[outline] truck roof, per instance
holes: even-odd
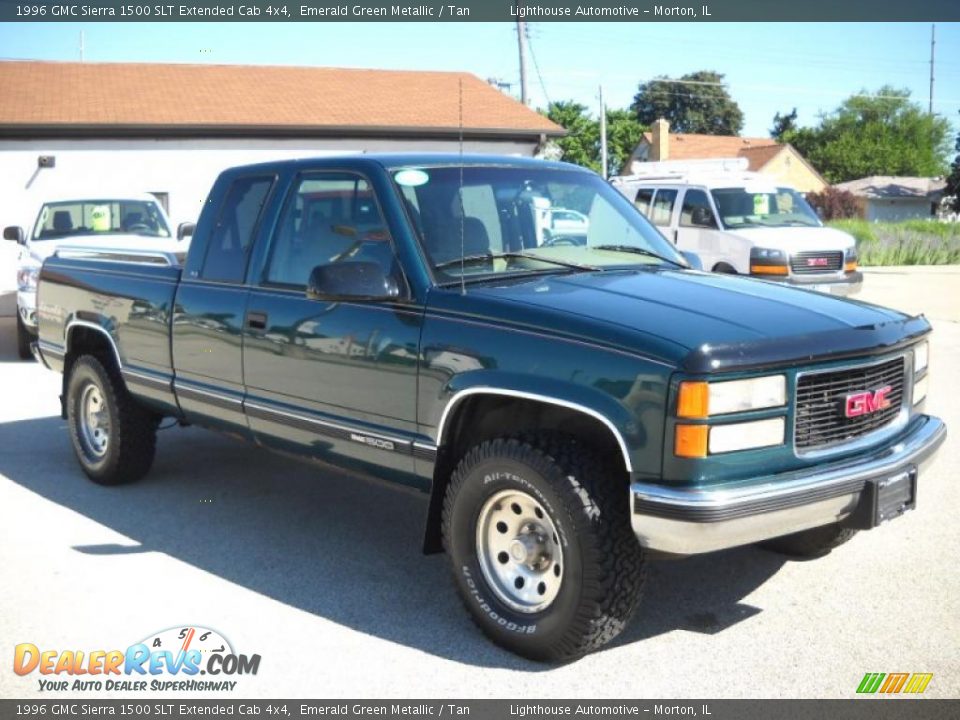
[[[580,166],[569,163],[526,157],[493,154],[429,152],[403,153],[360,153],[301,158],[292,160],[270,161],[263,163],[233,167],[230,171],[244,170],[269,169],[315,165],[335,165],[346,162],[374,162],[388,169],[409,167],[444,166],[491,166],[524,167],[584,172],[591,172]]]

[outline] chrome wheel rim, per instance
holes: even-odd
[[[543,505],[527,493],[515,490],[504,490],[493,495],[484,503],[478,518],[476,537],[477,554],[482,572],[488,584],[499,599],[512,609],[524,613],[540,612],[550,606],[556,598],[562,585],[564,567],[562,550],[555,524]]]
[[[93,458],[101,458],[106,454],[109,442],[110,432],[109,414],[100,389],[95,385],[89,384],[84,389],[81,395],[79,406],[79,421],[80,437],[86,453]]]

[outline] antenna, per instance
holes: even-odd
[[[464,176],[463,153],[463,80],[461,76],[458,81],[459,109],[459,120],[458,124],[459,132],[459,191],[458,191],[460,215],[461,272],[461,291],[462,295],[466,295],[466,289],[464,273],[465,267],[465,209],[463,201]]]

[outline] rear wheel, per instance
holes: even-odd
[[[157,417],[139,405],[129,394],[115,370],[106,368],[95,356],[85,355],[73,364],[68,384],[67,399],[68,424],[75,453],[84,471],[92,481],[104,485],[115,485],[134,481],[145,475],[151,466],[155,454]]]
[[[713,267],[713,272],[725,274],[737,274],[736,269],[732,266],[726,263],[719,263]]]
[[[645,576],[644,557],[629,523],[628,493],[596,452],[571,437],[538,435],[529,438],[489,440],[471,449],[456,468],[445,497],[443,513],[443,536],[458,590],[476,624],[494,642],[530,659],[556,661],[572,659],[605,645],[622,631],[638,605]]]
[[[794,557],[813,558],[824,556],[837,547],[849,541],[856,534],[857,530],[844,527],[839,524],[831,524],[772,539],[764,542],[762,546],[770,550]]]
[[[29,331],[18,314],[16,321],[17,345],[19,358],[24,360],[31,359],[32,355],[30,346],[32,342],[36,341],[37,337]]]

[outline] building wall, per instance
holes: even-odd
[[[894,222],[912,219],[929,219],[933,216],[931,210],[932,202],[928,199],[899,199],[867,199],[864,204],[865,218],[869,221]]]
[[[826,185],[816,174],[811,171],[796,152],[791,147],[786,147],[773,158],[759,171],[775,178],[779,181],[803,193],[822,191]]]
[[[115,193],[124,191],[168,193],[169,212],[174,229],[179,222],[196,221],[207,193],[217,175],[228,167],[272,160],[362,152],[380,152],[459,151],[458,140],[364,139],[185,139],[4,140],[0,140],[0,226],[17,225],[28,228],[33,224],[41,202],[53,195],[75,195],[80,197],[101,191]],[[535,151],[536,141],[466,140],[463,151],[531,156]],[[18,252],[14,243],[0,241],[0,292],[15,287],[15,269]],[[57,161],[54,168],[38,168],[39,155],[53,155]]]

